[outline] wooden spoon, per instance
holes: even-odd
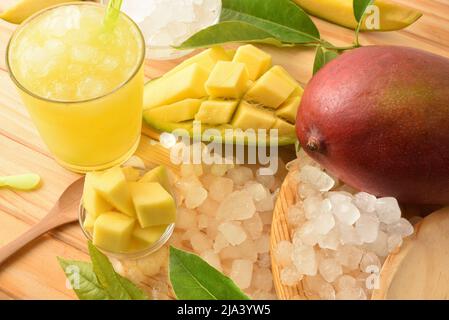
[[[37,224],[18,238],[0,249],[0,265],[15,253],[25,246],[27,244],[43,234],[53,229],[72,222],[78,221],[78,210],[83,188],[84,181],[84,177],[81,178],[72,183],[62,194],[54,206],[46,216]]]

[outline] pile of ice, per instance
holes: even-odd
[[[297,203],[288,210],[288,222],[291,229],[292,240],[280,242],[275,251],[275,259],[281,267],[280,275],[282,283],[289,286],[297,285],[302,281],[305,294],[309,299],[367,299],[379,283],[379,273],[386,256],[400,247],[403,239],[413,233],[413,227],[408,220],[401,218],[401,211],[396,199],[390,197],[378,198],[365,192],[357,192],[344,185],[339,185],[338,181],[326,172],[302,151],[298,155],[298,159],[288,165],[294,174],[293,178],[297,185]]]
[[[229,164],[182,164],[179,175],[171,174],[178,208],[176,226],[170,242],[174,247],[196,253],[211,265],[231,278],[243,290],[254,299],[276,299],[271,269],[270,244],[270,231],[273,211],[278,190],[286,172],[283,164],[279,163],[280,170],[277,175],[261,175],[258,167]],[[163,299],[168,297],[167,274],[168,251],[164,248],[154,254],[139,260],[115,262],[115,268],[123,275],[128,277],[138,283],[148,284],[153,287],[153,299]]]
[[[197,32],[217,22],[221,11],[221,0],[128,0],[123,2],[122,10],[129,15],[138,24],[142,31],[149,49],[148,53],[151,58],[166,58],[180,52],[170,49],[157,49],[163,47],[167,48],[180,44]]]

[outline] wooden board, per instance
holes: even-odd
[[[63,169],[56,164],[38,135],[8,76],[4,57],[8,40],[15,26],[0,20],[0,175],[18,174],[24,172],[35,172],[41,175],[44,181],[43,187],[37,191],[28,193],[0,189],[0,245],[9,242],[43,217],[64,189],[78,176]],[[0,267],[0,299],[75,299],[74,293],[66,288],[64,276],[57,263],[55,256],[61,256],[74,259],[87,259],[85,240],[78,226],[73,225],[54,232],[30,245],[7,263]],[[449,57],[449,0],[422,0],[416,1],[394,0],[421,10],[425,14],[417,23],[405,30],[395,32],[362,34],[361,41],[363,45],[378,44],[401,45],[416,47]],[[283,49],[263,47],[274,56],[274,63],[282,65],[299,81],[304,84],[310,79],[314,53],[312,49],[297,48]],[[314,19],[324,39],[338,45],[350,44],[353,40],[353,32],[318,19]],[[179,61],[147,61],[145,67],[145,75],[151,78],[161,75],[179,62]],[[137,153],[148,161],[154,160],[161,161],[160,153],[152,148],[147,137],[144,137]]]

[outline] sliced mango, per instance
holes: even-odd
[[[247,69],[249,76],[249,80],[256,80],[270,68],[272,63],[272,57],[268,54],[263,51],[252,45],[248,44],[248,45],[241,46],[238,48],[232,61],[237,62],[244,63]]]
[[[222,48],[222,47],[217,46],[209,49],[205,50],[194,56],[184,61],[163,76],[169,76],[178,72],[195,63],[201,67],[208,73],[210,73],[217,62],[221,60],[224,61],[228,61],[232,60],[232,55],[231,57],[229,51]]]
[[[124,252],[128,249],[131,239],[135,223],[135,219],[123,214],[116,212],[109,212],[103,214],[97,218],[94,225],[93,240],[93,244],[101,248],[114,252]]]
[[[284,120],[279,118],[277,118],[272,128],[273,129],[277,129],[278,131],[278,135],[287,135],[294,136],[295,134],[295,126]]]
[[[276,118],[273,112],[260,108],[249,103],[245,101],[242,101],[237,109],[237,110],[231,123],[234,127],[243,129],[244,130],[249,129],[253,129],[257,131],[257,129],[269,129],[275,124]]]
[[[122,170],[126,180],[130,182],[135,181],[137,181],[140,177],[140,170],[137,169],[133,167],[123,167]]]
[[[193,63],[180,71],[170,75],[149,82],[145,85],[144,96],[144,110],[160,106],[171,104],[189,98],[195,99],[205,97],[206,93],[204,85],[208,78],[208,72],[197,63]]]
[[[3,3],[0,6],[0,18],[11,23],[19,24],[35,13],[43,9],[62,3],[71,2],[71,0],[38,0],[40,1],[32,0],[2,0]]]
[[[136,243],[137,247],[142,247],[144,248],[150,246],[160,239],[166,230],[168,226],[169,225],[159,225],[161,226],[156,226],[145,228],[141,228],[138,226],[135,227],[132,236],[133,240],[138,243]]]
[[[216,125],[229,123],[236,108],[238,104],[238,100],[207,100],[202,103],[198,112],[195,117],[195,120],[201,121],[201,123],[210,124]]]
[[[153,182],[130,182],[130,188],[140,227],[145,228],[158,225],[175,223],[176,218],[176,206],[173,198],[159,183]]]
[[[219,61],[213,69],[205,85],[206,89],[208,95],[214,98],[233,98],[238,99],[244,94],[248,87],[248,73],[244,64],[242,63]]]
[[[297,111],[299,107],[301,99],[301,97],[297,96],[298,97],[294,97],[290,98],[284,102],[285,103],[280,106],[280,108],[275,111],[275,115],[284,119],[292,123],[295,123],[297,114]]]
[[[277,66],[273,66],[270,70],[270,71],[279,76],[283,78],[295,87],[295,88],[290,96],[290,98],[300,96],[304,95],[303,94],[304,90],[298,82],[282,67],[278,65]]]
[[[135,217],[135,211],[132,200],[130,192],[128,188],[128,183],[123,172],[120,167],[114,167],[99,174],[97,178],[94,181],[94,185],[95,189],[99,192],[102,198],[103,198],[115,208],[131,217]]]
[[[298,4],[308,13],[334,23],[348,28],[355,29],[358,24],[354,17],[353,8],[353,0],[293,0]],[[422,13],[406,6],[389,1],[381,0],[377,0],[373,3],[379,8],[380,29],[371,31],[392,31],[402,29],[412,24],[422,16]],[[362,28],[360,30],[367,31],[366,23],[362,23]]]
[[[229,58],[229,60],[232,60],[234,57],[237,50],[238,49],[229,49],[225,50],[225,51]],[[222,60],[224,60],[223,58]]]
[[[283,77],[274,72],[270,68],[270,70],[257,80],[245,96],[245,100],[256,102],[263,105],[271,108],[276,109],[283,103],[287,100],[288,97],[292,94],[295,89],[294,85]]]
[[[201,99],[191,99],[189,98],[172,104],[153,108],[145,111],[147,117],[151,117],[158,121],[171,122],[181,122],[194,119],[195,115],[198,111],[202,102],[205,100]]]
[[[90,172],[86,174],[85,179],[83,192],[82,201],[83,206],[87,212],[92,218],[96,218],[101,214],[105,212],[109,211],[114,207],[110,203],[103,199],[99,192],[95,188],[95,182],[97,178],[101,175],[96,172]]]
[[[167,192],[171,193],[170,179],[169,178],[168,172],[165,166],[161,165],[157,167],[156,167],[144,174],[144,176],[138,181],[141,182],[156,182],[160,184]]]

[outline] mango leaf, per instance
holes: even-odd
[[[92,264],[86,262],[78,261],[66,260],[62,258],[58,257],[58,261],[77,296],[81,300],[106,300],[110,299],[108,292],[102,287],[97,278],[93,270]]]
[[[112,265],[106,256],[102,253],[89,241],[88,244],[89,253],[92,261],[94,271],[100,283],[108,293],[111,298],[117,300],[130,300],[133,298],[131,296],[122,284],[117,273],[115,271]]]
[[[147,300],[149,299],[145,292],[138,287],[132,282],[128,279],[124,277],[123,277],[119,274],[117,274],[119,280],[121,284],[125,289],[131,297],[132,300]]]
[[[269,33],[281,42],[298,44],[315,42],[319,42],[320,34],[317,28],[309,16],[298,6],[289,0],[222,0],[223,7],[221,14],[220,21],[242,21],[250,24]]]
[[[368,7],[374,3],[374,0],[353,0],[353,8],[354,16],[357,22],[360,22],[362,19]]]
[[[206,47],[234,42],[253,42],[264,43],[282,47],[284,45],[271,34],[248,23],[239,21],[227,21],[209,27],[198,32],[181,44],[177,49],[189,49]]]
[[[338,57],[338,53],[334,51],[326,50],[325,48],[319,47],[318,47],[316,52],[315,61],[314,59],[313,73],[314,75],[326,64],[332,60]]]
[[[169,274],[171,283],[174,291],[178,299],[187,300],[250,300],[235,284],[232,280],[224,275],[197,256],[175,248],[170,246],[170,255]]]

